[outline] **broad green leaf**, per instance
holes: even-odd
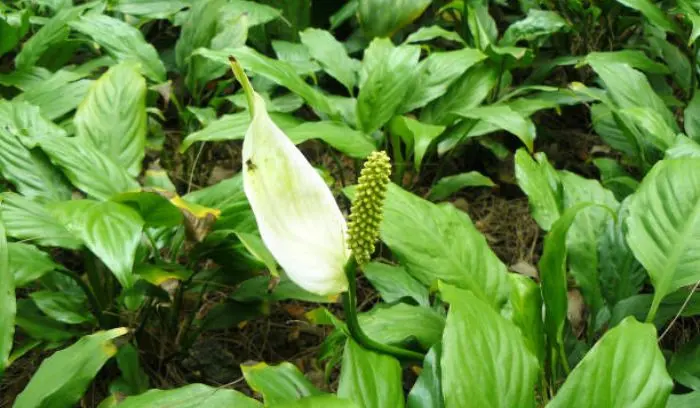
[[[166,78],[165,68],[159,57],[155,48],[145,40],[143,35],[139,30],[120,20],[101,14],[89,13],[69,23],[72,28],[90,37],[101,46],[118,62],[127,61],[138,62],[144,75],[154,82],[159,83],[165,82]]]
[[[86,97],[75,114],[74,121],[77,137],[84,143],[91,143],[99,150],[116,163],[120,165],[132,176],[137,176],[141,171],[141,167],[145,152],[147,125],[146,100],[146,83],[135,66],[129,63],[122,63],[111,68],[96,81],[92,85]]]
[[[501,45],[514,45],[522,40],[530,42],[555,33],[567,30],[570,24],[556,12],[546,10],[530,9],[525,18],[517,21],[510,25],[505,32],[500,42]]]
[[[638,191],[630,198],[629,215],[626,220],[627,232],[627,241],[635,256],[648,272],[655,289],[654,302],[649,316],[653,317],[663,297],[681,287],[692,284],[700,280],[700,159],[677,159],[659,161],[643,180]]]
[[[602,187],[598,181],[584,178],[574,173],[562,171],[559,178],[561,182],[563,194],[563,208],[566,210],[582,203],[596,204],[596,206],[583,209],[579,212],[569,229],[566,240],[568,261],[571,275],[576,281],[590,310],[593,320],[597,315],[598,311],[604,306],[604,302],[598,272],[598,238],[603,235],[611,214],[616,214],[619,204],[612,193]]]
[[[21,288],[50,272],[55,270],[59,267],[46,252],[40,250],[34,246],[29,244],[17,242],[8,243],[8,249],[10,256],[9,268],[13,275],[16,288]]]
[[[655,326],[659,329],[663,328],[668,322],[678,314],[682,317],[688,317],[700,314],[700,292],[689,293],[689,288],[684,288],[667,295],[661,303],[653,322]],[[613,327],[618,324],[628,316],[633,316],[640,321],[646,318],[653,302],[653,294],[638,294],[622,300],[616,304],[612,310],[608,325],[609,327]]]
[[[381,227],[381,239],[385,242],[411,275],[426,286],[430,286],[439,280],[473,291],[480,298],[496,307],[504,303],[508,295],[507,269],[491,250],[485,239],[474,226],[468,215],[448,204],[436,205],[420,198],[390,183],[384,210],[384,217]]]
[[[295,111],[302,107],[304,103],[303,99],[294,93],[290,93],[277,97],[271,99],[268,93],[259,94],[265,101],[267,111],[271,113],[275,112],[290,113]],[[228,100],[239,108],[248,109],[248,106],[245,94],[242,91],[236,94],[226,98]]]
[[[0,16],[0,56],[14,49],[20,42],[29,30],[29,22],[30,14],[28,9],[26,9],[16,13],[7,14]]]
[[[498,29],[495,21],[490,14],[487,2],[479,1],[472,1],[465,4],[462,8],[466,15],[463,17],[466,21],[472,37],[475,47],[481,50],[484,50],[494,43],[498,36]]]
[[[657,6],[650,0],[616,0],[620,3],[641,13],[653,24],[664,30],[664,31],[674,33],[681,36],[683,32],[677,24],[670,18],[666,14],[666,13]]]
[[[371,312],[359,314],[359,321],[362,328],[370,338],[383,344],[392,344],[399,345],[408,340],[415,339],[426,351],[440,340],[444,324],[444,317],[430,308],[422,306],[413,306],[403,303],[399,303],[385,308],[376,306]]]
[[[140,242],[143,225],[143,221],[137,212],[127,206],[113,202],[99,202],[87,200],[75,200],[54,205],[53,212],[75,236],[79,237],[90,250],[109,268],[123,287],[130,288],[136,280],[133,274],[133,268],[136,250]]]
[[[585,56],[585,63],[594,64],[598,61],[605,63],[623,63],[645,72],[655,74],[666,74],[670,73],[669,69],[664,65],[649,58],[643,51],[628,49],[623,50],[607,52],[592,52]]]
[[[103,200],[120,193],[135,190],[139,188],[138,184],[127,172],[110,158],[91,144],[76,138],[52,138],[40,140],[40,146],[56,166],[60,167],[72,184],[92,197]]]
[[[39,82],[46,80],[51,77],[52,72],[42,67],[35,66],[28,69],[15,71],[5,74],[0,74],[0,85],[8,87],[14,87],[18,89],[23,90]]]
[[[360,24],[364,33],[367,38],[380,37],[389,37],[403,27],[412,22],[419,17],[430,4],[433,0],[358,0],[358,9],[357,13]]]
[[[0,216],[0,279],[3,283],[0,289],[0,376],[2,376],[6,368],[9,364],[9,357],[12,350],[14,333],[16,306],[14,275],[10,262],[11,262],[4,222]]]
[[[377,149],[376,148],[374,141],[363,133],[353,129],[341,122],[327,121],[319,121],[315,122],[307,121],[288,129],[286,133],[295,144],[299,144],[307,140],[316,139],[322,140],[343,153],[354,158],[364,158]]]
[[[0,196],[0,213],[5,224],[7,235],[14,238],[34,243],[41,246],[54,246],[69,249],[76,249],[81,247],[82,243],[77,239],[42,205],[17,194],[7,192]]]
[[[696,391],[700,391],[700,337],[696,337],[685,345],[672,356],[668,366],[669,373],[675,381],[682,384],[687,387]]]
[[[439,137],[445,129],[445,127],[423,123],[417,120],[407,116],[397,116],[389,123],[390,132],[401,137],[406,145],[409,152],[412,151],[415,170],[419,172],[423,158],[435,139]]]
[[[284,362],[275,366],[270,366],[264,363],[259,363],[252,365],[242,365],[241,368],[247,383],[254,391],[263,395],[266,406],[270,405],[299,399],[310,396],[322,394],[295,366],[288,362]]]
[[[465,42],[458,32],[454,31],[450,31],[436,25],[425,26],[412,33],[403,42],[408,44],[429,41],[437,38],[441,38],[459,43],[465,46]]]
[[[666,158],[700,158],[700,143],[696,142],[689,138],[681,134],[679,134],[676,138],[674,145],[669,148],[666,152]]]
[[[263,242],[261,237],[257,234],[242,232],[236,232],[236,235],[248,252],[257,260],[264,264],[272,277],[279,277],[279,272],[277,268],[277,263],[275,259]]]
[[[88,311],[84,299],[68,296],[65,293],[43,290],[30,293],[30,297],[37,307],[48,316],[57,321],[68,324],[80,324],[94,320]]]
[[[664,120],[661,115],[648,108],[638,107],[632,107],[619,110],[618,114],[635,124],[637,128],[644,135],[643,144],[648,144],[652,145],[659,150],[664,151],[673,145],[676,137],[676,133]]]
[[[15,401],[14,408],[35,408],[39,407],[54,408],[73,407],[81,398],[94,378],[105,363],[116,354],[117,348],[112,341],[116,338],[127,334],[128,330],[124,328],[117,328],[112,330],[98,332],[92,335],[85,336],[69,347],[55,353],[44,361]]]
[[[308,48],[302,44],[298,43],[293,43],[285,41],[273,40],[271,44],[276,56],[278,60],[286,62],[294,68],[297,74],[302,75],[311,75],[321,69],[320,65],[315,61],[312,58]]]
[[[603,140],[613,148],[630,157],[641,161],[639,149],[639,145],[635,138],[627,134],[624,130],[620,128],[610,107],[602,103],[598,103],[591,106],[591,119],[594,130]]]
[[[596,158],[592,161],[598,169],[600,174],[601,182],[603,186],[613,192],[618,200],[621,200],[625,198],[636,191],[640,183],[634,178],[619,164],[617,160],[608,158]]]
[[[670,71],[672,77],[677,85],[684,91],[686,95],[690,95],[690,87],[692,82],[693,70],[688,56],[676,46],[664,38],[654,36],[650,36],[648,39],[650,47],[663,58]]]
[[[368,408],[380,408],[389,407],[404,408],[404,399],[402,385],[401,366],[398,360],[391,356],[364,349],[351,338],[348,338],[344,350],[337,395],[341,397],[351,400],[361,407]]]
[[[128,205],[138,212],[147,227],[174,227],[180,225],[183,221],[183,215],[180,209],[169,200],[162,195],[152,192],[143,191],[139,192],[130,192],[120,194],[111,198],[112,201]]]
[[[285,402],[278,404],[270,405],[270,408],[360,408],[361,406],[348,399],[344,399],[330,394],[321,395],[303,398],[298,400]]]
[[[362,266],[364,276],[369,280],[372,285],[379,293],[384,301],[388,303],[395,303],[404,298],[411,298],[420,306],[429,306],[429,296],[428,289],[410,275],[404,267],[390,265],[377,262],[372,262]]]
[[[356,14],[358,6],[358,0],[350,0],[328,18],[331,25],[330,29],[334,30]]]
[[[545,342],[542,315],[542,299],[540,286],[528,277],[520,274],[509,273],[511,292],[508,305],[510,306],[509,314],[508,318],[519,328],[528,347],[532,354],[536,356],[542,365],[545,360]]]
[[[51,164],[42,152],[27,147],[40,137],[60,137],[64,134],[61,129],[56,127],[50,122],[42,118],[37,108],[27,103],[0,101],[0,142],[3,146],[0,150],[0,172],[4,179],[12,183],[20,193],[29,198],[50,201],[64,200],[70,198],[71,191],[65,180],[57,170]]]
[[[416,68],[420,54],[419,46],[405,45],[394,48],[389,39],[377,39],[373,42],[383,42],[392,49],[385,58],[373,64],[367,71],[367,78],[361,86],[357,101],[357,108],[358,122],[364,132],[370,134],[384,125],[401,109],[409,89],[406,84],[411,82],[417,73]],[[365,60],[369,57],[365,55]]]
[[[695,391],[690,393],[684,394],[671,394],[665,407],[666,408],[694,408],[700,405],[700,391]]]
[[[686,135],[698,143],[700,143],[700,91],[696,90],[695,94],[684,111],[684,127]]]
[[[258,2],[243,0],[229,0],[228,4],[221,10],[222,14],[228,14],[236,17],[242,14],[247,14],[251,27],[270,22],[280,17],[283,13],[277,8]]]
[[[72,7],[61,10],[23,44],[21,52],[15,57],[15,65],[19,70],[28,69],[35,65],[44,52],[61,42],[67,39],[70,31],[68,23],[76,19],[80,15],[82,8],[76,7]]]
[[[121,373],[121,377],[116,381],[117,386],[122,390],[126,389],[128,391],[127,395],[137,395],[148,391],[149,387],[149,378],[141,366],[140,362],[138,349],[128,342],[126,345],[121,346],[116,356],[117,364]],[[115,388],[115,383],[112,384],[111,389]]]
[[[604,335],[573,370],[553,400],[548,404],[546,408],[570,407],[574,406],[583,408],[612,407],[636,407],[643,408],[664,407],[673,386],[673,382],[666,371],[664,358],[657,344],[656,330],[653,325],[640,323],[630,317]]]
[[[562,209],[562,193],[559,178],[544,154],[540,153],[536,154],[537,162],[523,149],[519,149],[515,155],[515,173],[518,184],[528,197],[531,212],[533,217],[544,231],[549,231],[554,223],[560,216]]]
[[[192,1],[182,0],[119,0],[111,6],[112,10],[127,14],[150,19],[161,19],[170,17],[179,11],[191,5]]]
[[[488,64],[480,64],[471,67],[455,81],[449,87],[446,93],[432,102],[423,109],[420,116],[421,121],[434,124],[445,125],[451,124],[457,117],[452,112],[457,109],[467,109],[476,107],[483,102],[497,82],[498,74],[499,70]]]
[[[189,59],[193,52],[201,47],[208,47],[211,40],[216,34],[216,24],[220,14],[220,10],[227,2],[227,0],[202,0],[193,3],[187,14],[177,41],[175,47],[175,57],[177,66],[181,72],[186,72],[188,67]]]
[[[467,187],[495,187],[496,185],[490,178],[476,171],[472,171],[441,178],[432,188],[427,198],[433,201],[439,201],[449,197],[456,192]]]
[[[128,397],[118,404],[118,408],[140,408],[144,407],[163,408],[175,407],[180,408],[216,408],[225,407],[248,408],[261,408],[263,405],[259,402],[235,390],[217,387],[213,387],[202,384],[191,384],[183,387],[167,390],[152,389],[141,395]]]
[[[408,112],[424,106],[445,94],[450,86],[473,65],[485,59],[487,56],[477,49],[465,48],[460,50],[432,53],[418,64],[415,85],[411,85],[400,112]]]
[[[338,41],[328,31],[312,28],[309,28],[299,33],[301,41],[307,48],[312,58],[319,62],[321,66],[329,75],[336,79],[347,88],[348,92],[352,95],[354,94],[354,89],[357,79],[356,72],[360,64],[357,60],[350,58],[342,44]]]
[[[530,351],[518,328],[501,316],[489,305],[469,291],[442,285],[441,292],[450,305],[442,341],[441,371],[442,387],[446,408],[493,407],[535,407],[534,389],[537,378],[538,364],[537,359]]]
[[[17,313],[15,319],[15,324],[20,330],[31,338],[55,344],[61,344],[65,341],[80,334],[67,329],[69,327],[55,320],[44,315],[40,311],[32,301],[27,299],[17,300]]]
[[[80,79],[80,75],[64,70],[60,70],[44,81],[35,83],[25,88],[25,92],[17,96],[13,101],[25,101],[40,108],[42,116],[50,120],[54,120],[62,117],[77,108],[87,93],[92,80]]]
[[[515,111],[507,105],[491,105],[477,107],[461,108],[451,111],[455,114],[464,118],[482,120],[500,129],[503,129],[517,136],[530,151],[532,151],[536,134],[534,123],[528,118]]]
[[[290,299],[313,303],[334,303],[338,300],[337,296],[320,296],[309,292],[303,289],[293,282],[287,277],[282,274],[274,289],[270,289],[271,284],[273,284],[271,276],[258,276],[253,278],[247,279],[239,285],[231,296],[232,299],[241,302],[249,302],[261,301],[276,302]]]
[[[442,349],[441,343],[436,343],[425,356],[421,373],[407,396],[406,405],[407,408],[444,408],[444,399],[442,394],[441,377],[441,368],[440,364]]]

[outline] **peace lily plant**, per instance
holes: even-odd
[[[357,267],[368,262],[378,239],[384,201],[391,171],[390,159],[385,152],[373,152],[368,158],[360,175],[356,197],[351,208],[350,223],[346,222],[330,190],[323,179],[289,138],[271,119],[267,112],[263,98],[254,91],[242,67],[232,58],[231,66],[246,95],[252,120],[244,139],[242,156],[244,190],[254,214],[263,242],[293,282],[309,292],[324,296],[343,294],[343,301],[349,334],[364,347],[406,359],[423,360],[423,354],[371,340],[362,330],[357,317],[356,286]]]

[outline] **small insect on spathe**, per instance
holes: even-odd
[[[251,171],[251,172],[255,171],[256,167],[251,158],[250,158],[245,161],[246,166],[247,170]]]

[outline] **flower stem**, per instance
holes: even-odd
[[[420,353],[394,346],[383,344],[373,340],[366,335],[360,326],[357,314],[356,299],[357,288],[356,281],[356,273],[357,263],[352,255],[345,266],[345,270],[349,283],[348,291],[343,296],[343,306],[345,311],[347,328],[352,338],[364,348],[384,354],[388,354],[404,360],[419,361],[423,361],[424,355]]]
[[[235,77],[241,85],[245,93],[249,109],[248,108],[251,118],[252,118],[254,114],[254,90],[243,68],[232,55],[229,59],[229,63],[233,72]]]

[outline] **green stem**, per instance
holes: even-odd
[[[99,303],[97,299],[88,285],[77,275],[71,271],[67,269],[63,268],[58,268],[57,272],[69,277],[77,283],[85,294],[90,304],[101,328],[108,328],[108,325],[107,325]]]
[[[565,372],[567,376],[570,374],[571,370],[566,353],[565,352],[564,345],[561,343],[559,343],[559,351],[562,362],[562,366],[564,367]]]
[[[243,68],[232,55],[229,59],[230,65],[235,77],[241,85],[245,93],[249,108],[249,111],[251,118],[254,116],[254,90]]]
[[[404,360],[419,361],[423,361],[424,355],[417,352],[389,345],[383,344],[373,340],[366,335],[360,326],[357,314],[356,297],[357,288],[356,281],[356,273],[357,263],[352,255],[345,266],[345,272],[349,282],[348,290],[343,297],[343,304],[346,316],[346,323],[351,337],[364,348],[384,354],[388,354]]]

